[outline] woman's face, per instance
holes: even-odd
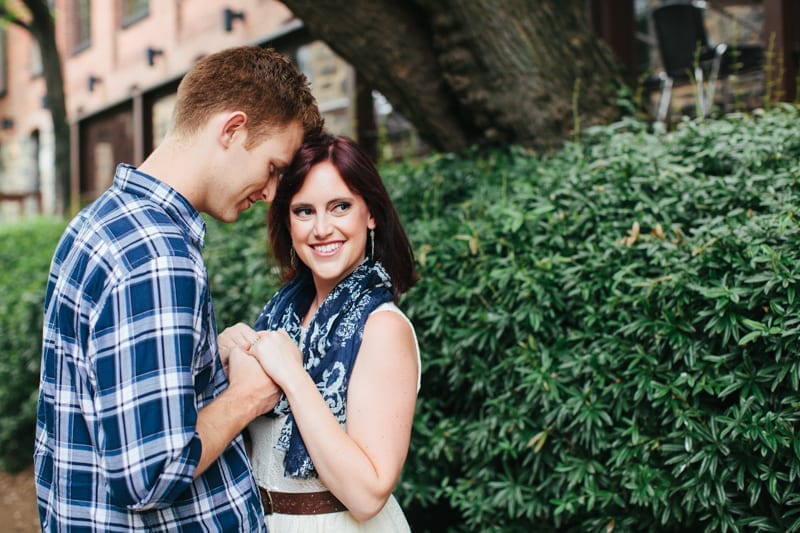
[[[310,169],[302,186],[289,202],[289,231],[297,258],[310,268],[319,295],[324,296],[343,279],[358,267],[365,257],[367,234],[370,229],[374,229],[375,223],[363,198],[349,189],[335,166],[326,161],[317,164]]]

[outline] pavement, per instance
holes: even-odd
[[[41,532],[36,501],[33,466],[31,465],[17,473],[0,472],[0,533],[34,533]]]

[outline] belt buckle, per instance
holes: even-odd
[[[264,509],[264,514],[269,515],[273,514],[274,510],[274,506],[272,498],[270,491],[262,487],[259,487],[262,494],[262,504],[265,508]],[[266,496],[266,498],[263,497]]]

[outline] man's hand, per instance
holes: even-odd
[[[257,359],[238,346],[235,346],[229,350],[228,365],[229,389],[244,402],[255,409],[254,418],[271,410],[277,403],[280,398],[281,391],[271,377],[265,373]]]
[[[230,355],[233,348],[238,347],[246,351],[250,348],[252,343],[258,338],[258,333],[246,324],[242,323],[238,323],[225,329],[218,337],[218,347],[222,365],[226,375],[230,377],[228,366]]]
[[[234,345],[228,351],[227,361],[229,382],[228,388],[218,397],[199,412],[196,428],[202,443],[202,453],[195,472],[195,478],[203,473],[219,456],[232,440],[256,417],[267,412],[275,406],[280,397],[280,391],[273,380],[264,372],[256,359],[241,348]]]

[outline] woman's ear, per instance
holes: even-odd
[[[368,217],[367,228],[370,230],[374,230],[376,227],[376,223],[374,217],[370,214],[369,219]]]

